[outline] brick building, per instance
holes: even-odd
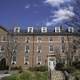
[[[4,58],[5,58],[6,62],[7,65],[9,61],[11,62],[12,66],[22,66],[24,68],[37,66],[44,65],[48,65],[48,61],[49,59],[51,60],[55,56],[57,64],[58,62],[61,63],[59,62],[66,64],[67,64],[69,58],[74,61],[76,60],[80,60],[80,41],[79,43],[80,39],[80,33],[79,31],[75,31],[73,27],[68,27],[67,31],[66,29],[65,31],[64,29],[60,27],[56,27],[51,31],[49,31],[47,27],[42,27],[39,29],[35,29],[32,27],[27,27],[27,29],[23,31],[19,28],[21,27],[14,27],[13,31],[7,30],[4,28],[0,26],[0,61]],[[10,50],[11,48],[12,56],[9,54],[7,54]],[[9,59],[8,61],[9,57],[11,57],[10,61]],[[7,51],[8,49],[9,51]]]

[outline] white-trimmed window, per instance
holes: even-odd
[[[53,41],[53,37],[51,35],[49,38],[49,42],[52,42]]]
[[[41,53],[42,49],[41,51],[41,45],[38,45],[37,48],[37,53]]]
[[[25,65],[29,64],[29,54],[30,48],[29,50],[29,45],[26,45],[25,49],[24,58],[24,64],[27,64]]]
[[[2,46],[0,46],[0,52],[3,52],[4,51],[4,47]]]
[[[74,28],[72,27],[68,27],[68,32],[74,32]]]
[[[2,42],[6,41],[6,37],[5,36],[1,36],[1,40]]]
[[[24,64],[27,65],[29,64],[29,55],[25,55],[24,60]]]
[[[41,42],[42,40],[41,36],[38,36],[37,38],[37,42]]]
[[[41,56],[37,56],[37,64],[40,65],[41,65],[42,59],[42,57]]]
[[[60,27],[55,27],[55,32],[61,32],[61,31]]]
[[[33,27],[28,27],[28,31],[29,33],[33,33]]]
[[[54,50],[53,45],[49,45],[49,52],[53,52]]]
[[[20,31],[20,27],[14,27],[14,32],[15,32],[19,33]]]
[[[2,58],[3,57],[4,47],[0,46],[0,58]]]
[[[30,37],[25,37],[25,42],[28,43],[30,42]]]
[[[29,50],[29,45],[26,45],[25,48],[25,53],[29,53],[30,49]]]
[[[17,53],[16,49],[13,49],[13,53],[12,60],[12,64],[16,64],[17,58]]]
[[[41,31],[42,33],[46,33],[47,31],[47,27],[41,27]]]

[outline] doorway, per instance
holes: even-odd
[[[48,68],[52,70],[54,70],[56,66],[56,58],[54,57],[48,57]]]

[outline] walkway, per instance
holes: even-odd
[[[55,70],[51,72],[51,80],[65,80],[64,74],[60,71],[57,71]]]
[[[9,74],[0,74],[0,80],[4,77],[9,76],[11,75]]]

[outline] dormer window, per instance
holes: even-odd
[[[47,27],[42,27],[41,30],[41,32],[46,33],[47,31]]]
[[[28,31],[29,33],[33,33],[33,27],[28,27]]]
[[[55,27],[55,32],[61,32],[61,31],[60,27]]]
[[[16,27],[14,28],[14,32],[15,32],[19,33],[20,31],[20,27]]]
[[[74,28],[72,27],[68,27],[68,32],[74,32]]]

